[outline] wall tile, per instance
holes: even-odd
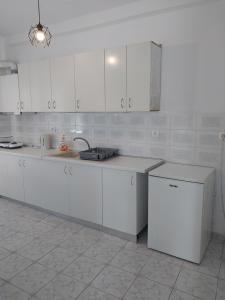
[[[123,126],[127,126],[128,114],[124,113],[111,113],[113,114],[108,114],[109,121],[109,125],[112,126],[117,126],[121,127]]]
[[[221,114],[198,114],[197,121],[197,128],[203,130],[210,130],[208,129],[217,130],[224,129],[224,118],[225,116]]]
[[[151,145],[157,144],[162,145],[166,145],[170,144],[171,140],[171,132],[169,130],[163,129],[147,129],[146,135],[147,143],[149,143]]]
[[[208,166],[217,167],[220,165],[220,152],[218,151],[213,151],[201,149],[198,149],[196,154],[197,156],[197,162],[202,165]]]
[[[154,158],[160,158],[166,160],[169,158],[168,155],[169,149],[170,149],[168,145],[168,147],[152,146],[149,149],[149,153],[148,151],[147,156]]]
[[[145,137],[146,139],[145,132],[146,131],[139,129],[131,129],[127,130],[127,140],[133,143],[145,143]]]
[[[160,112],[151,112],[148,116],[146,123],[147,123],[147,127],[152,128],[163,128],[168,129],[170,126],[170,120],[169,115],[168,113]]]
[[[179,114],[171,114],[171,128],[174,129],[179,129],[194,130],[196,127],[196,115],[193,113],[187,113],[185,114],[181,113]]]
[[[194,148],[178,148],[172,147],[170,151],[169,158],[169,160],[176,162],[189,163],[194,163],[195,161],[195,153]]]
[[[206,132],[202,131],[204,132],[197,132],[197,147],[212,147],[219,148],[221,146],[221,142],[218,137],[218,133],[216,132]]]
[[[173,130],[171,134],[171,144],[177,146],[187,145],[188,146],[195,146],[196,138],[195,132],[193,131],[177,130]]]

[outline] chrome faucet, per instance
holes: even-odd
[[[89,143],[85,138],[79,137],[75,137],[73,140],[73,141],[80,140],[84,141],[87,145],[89,150],[91,150],[90,144]]]

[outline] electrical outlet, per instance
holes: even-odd
[[[157,130],[152,130],[152,137],[158,137],[159,135],[159,131]]]
[[[219,135],[219,139],[223,141],[225,141],[225,132],[220,132]]]

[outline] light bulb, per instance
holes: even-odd
[[[46,38],[44,32],[42,30],[38,30],[35,34],[35,37],[38,41],[43,42],[45,39]]]
[[[117,64],[117,58],[114,56],[109,56],[108,58],[108,62],[110,65],[114,65]]]

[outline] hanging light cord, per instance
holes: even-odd
[[[224,174],[224,146],[225,140],[222,140],[221,145],[221,166],[220,183],[220,190],[221,204],[223,212],[223,213],[225,219],[225,211],[224,194],[223,184]]]
[[[38,1],[38,15],[39,25],[40,23],[40,5],[39,0]]]

